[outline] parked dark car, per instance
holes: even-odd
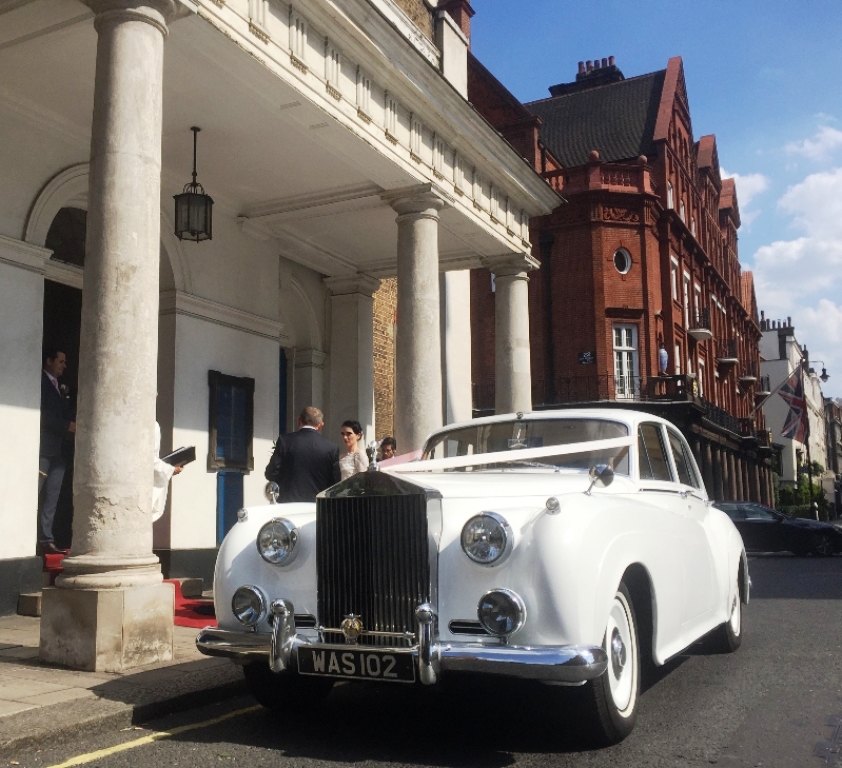
[[[746,550],[765,552],[789,551],[798,556],[805,556],[809,554],[820,556],[829,556],[842,550],[842,530],[829,523],[800,518],[795,518],[756,502],[738,501],[714,502],[716,507],[724,511],[732,520],[742,536]]]

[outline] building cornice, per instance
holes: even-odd
[[[170,315],[177,315],[194,318],[264,338],[276,341],[280,338],[284,325],[277,320],[257,315],[207,299],[177,291],[167,291],[160,294],[159,314],[163,316]]]

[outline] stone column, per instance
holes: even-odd
[[[327,278],[325,283],[331,292],[330,390],[326,417],[325,436],[339,442],[339,426],[343,421],[351,419],[359,421],[363,429],[366,444],[374,438],[373,295],[380,285],[380,280],[364,274]]]
[[[168,0],[90,0],[98,35],[91,147],[84,296],[82,314],[74,499],[73,557],[65,559],[56,587],[43,593],[40,653],[44,661],[95,671],[118,671],[172,658],[173,589],[163,583],[158,558],[152,554],[152,457],[154,440],[157,343],[163,45],[176,6]]]
[[[712,444],[711,449],[712,460],[711,467],[711,472],[713,483],[712,488],[709,492],[714,500],[723,500],[722,468],[720,451],[718,446]]]
[[[400,454],[420,449],[429,433],[442,426],[443,418],[438,235],[439,212],[445,205],[444,199],[433,190],[432,185],[428,184],[387,193],[383,197],[397,213],[397,266],[398,318],[396,339],[395,436]]]
[[[729,500],[737,500],[738,487],[737,486],[737,463],[735,459],[735,455],[731,451],[727,451],[728,473],[728,495]]]
[[[761,492],[760,468],[755,457],[750,466],[751,500],[764,503]]]
[[[470,270],[461,270],[442,273],[440,279],[441,305],[442,370],[443,378],[443,415],[445,424],[471,420],[473,413],[473,400],[471,366],[471,329]]]
[[[735,485],[735,499],[742,500],[746,497],[744,496],[743,473],[743,460],[741,454],[734,454],[735,476],[734,475]]]
[[[715,486],[712,452],[712,448],[709,440],[705,439],[703,442],[703,468],[704,480],[708,494],[715,499]]]
[[[721,473],[721,480],[722,486],[720,499],[725,500],[729,500],[733,498],[730,494],[730,468],[728,458],[728,451],[724,448],[720,447],[719,449]]]
[[[532,410],[528,293],[528,272],[538,268],[539,262],[528,253],[502,255],[483,259],[483,263],[495,276],[495,413],[501,414]]]

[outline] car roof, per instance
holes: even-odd
[[[456,429],[519,420],[530,421],[547,420],[563,418],[568,419],[578,419],[589,418],[609,421],[620,422],[627,425],[633,433],[638,424],[644,422],[655,422],[675,428],[673,424],[665,419],[651,414],[618,408],[583,408],[581,409],[568,409],[533,411],[512,413],[483,417],[461,422],[453,423],[431,433],[430,437]]]

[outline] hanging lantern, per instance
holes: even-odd
[[[201,128],[191,127],[194,134],[194,145],[192,182],[185,185],[182,193],[174,196],[175,204],[175,234],[178,238],[199,241],[212,239],[212,211],[213,201],[211,197],[206,194],[202,185],[197,182],[196,159],[197,135]]]

